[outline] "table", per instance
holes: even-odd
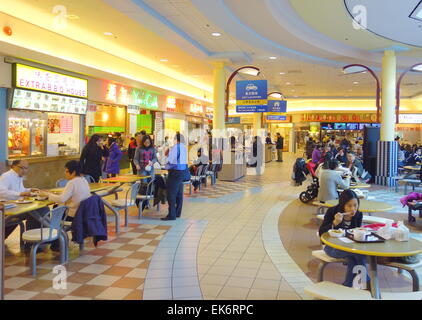
[[[108,189],[113,187],[113,189],[117,189],[119,186],[118,184],[114,184],[114,186],[109,183],[90,183],[89,185],[91,194],[92,193],[94,193]],[[50,189],[47,191],[54,193],[60,193],[65,189],[63,188],[53,188],[55,189]]]
[[[377,270],[377,261],[376,257],[397,257],[412,256],[422,252],[422,242],[412,238],[405,242],[401,242],[393,240],[388,240],[383,243],[346,243],[337,238],[330,237],[327,231],[321,237],[321,241],[325,244],[336,249],[348,252],[365,255],[368,257],[369,263],[369,270],[371,281],[371,296],[376,299],[381,299]]]
[[[409,170],[409,172],[402,178],[405,179],[406,179],[410,177],[415,174],[419,173],[421,169],[421,168],[420,164],[419,166],[415,165],[417,166],[404,166],[403,168],[407,170]]]
[[[370,184],[362,183],[358,183],[355,185],[350,185],[350,187],[348,188],[353,189],[366,189],[371,187],[371,185]]]
[[[137,182],[137,181],[147,179],[152,177],[148,175],[147,176],[127,175],[121,175],[123,176],[119,176],[111,178],[103,179],[102,182],[105,183],[121,183],[121,185],[126,184],[124,183],[129,183],[131,184]]]
[[[394,207],[386,203],[382,202],[375,201],[369,200],[360,200],[360,202],[359,211],[370,214],[370,213],[381,212],[386,212],[390,211],[394,209]],[[337,205],[338,204],[338,200],[330,200],[325,202],[326,207],[332,207]]]

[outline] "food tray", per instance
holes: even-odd
[[[346,231],[346,237],[354,241],[354,242],[361,243],[382,243],[386,241],[387,240],[377,234],[373,232],[370,233],[369,236],[374,236],[379,240],[370,241],[364,240],[366,241],[359,241],[354,239],[354,235]]]

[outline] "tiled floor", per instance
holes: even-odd
[[[167,210],[165,204],[158,213],[154,208],[146,212],[141,220],[137,220],[137,212],[133,207],[130,211],[129,228],[122,228],[122,233],[116,237],[111,226],[109,241],[102,244],[96,249],[89,245],[83,255],[77,256],[78,249],[72,250],[72,259],[66,266],[68,276],[66,289],[54,290],[51,282],[57,275],[50,272],[57,263],[57,256],[50,252],[39,254],[38,276],[34,278],[28,275],[28,258],[18,253],[16,238],[6,240],[11,251],[6,260],[6,299],[224,299],[273,299],[290,300],[309,299],[302,289],[315,278],[316,262],[310,255],[312,250],[319,248],[319,241],[315,234],[318,227],[314,218],[316,208],[298,203],[298,194],[307,186],[295,187],[290,185],[291,170],[296,156],[286,155],[284,163],[268,163],[262,176],[249,175],[236,182],[220,182],[189,195],[186,188],[182,218],[175,221],[161,221]],[[409,280],[393,271],[381,269],[381,287],[397,290],[409,287]],[[341,283],[344,274],[341,267],[330,266],[326,269],[327,279]],[[394,198],[395,212],[381,214],[398,219],[405,219],[405,213]],[[375,188],[371,194],[376,200],[383,201],[391,195],[386,193],[386,188]],[[415,229],[411,229],[418,236],[422,235]],[[394,196],[399,198],[401,193]]]

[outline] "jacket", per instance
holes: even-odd
[[[166,188],[166,183],[165,178],[160,175],[156,175],[155,178],[155,187],[156,187],[154,191],[154,202],[153,206],[155,206],[160,202],[163,204],[165,204],[167,199]]]
[[[277,138],[276,145],[276,149],[283,149],[283,143],[284,141],[283,136],[282,138],[281,136]]]
[[[109,152],[109,156],[106,163],[105,170],[107,173],[112,174],[119,174],[120,172],[120,167],[119,163],[122,157],[122,153],[117,143],[113,143],[110,147]]]
[[[410,202],[417,200],[422,200],[422,193],[413,192],[402,198],[401,197],[400,201],[404,207]]]
[[[329,208],[326,212],[324,216],[324,219],[321,226],[320,225],[319,234],[320,236],[328,231],[333,228],[332,223],[333,225],[334,218],[336,214],[340,212],[338,204],[337,206]],[[348,227],[342,222],[334,228],[337,229],[341,228],[346,229],[351,229],[359,227],[363,226],[362,225],[362,221],[363,217],[362,213],[359,211],[352,217],[350,226]]]
[[[88,237],[93,237],[93,240],[95,247],[99,241],[107,241],[107,223],[104,205],[100,197],[96,195],[94,195],[81,202],[73,220],[71,225],[72,237],[72,241],[80,244],[83,243],[84,239]]]
[[[97,182],[100,175],[101,177],[102,172],[101,168],[102,158],[105,158],[109,156],[109,153],[107,148],[102,149],[96,145],[93,147],[85,146],[82,151],[80,158],[80,162],[82,169],[82,173],[84,174],[91,175]]]
[[[130,143],[128,147],[128,156],[129,160],[133,160],[135,155],[135,153],[137,146],[136,141],[135,143],[131,142]]]
[[[295,184],[295,186],[299,186],[302,185],[303,181],[305,181],[308,170],[306,168],[306,163],[304,159],[302,158],[298,158],[295,163],[293,168],[293,172],[292,179],[294,180]]]
[[[337,188],[340,187],[345,190],[349,188],[350,184],[350,179],[343,180],[339,172],[332,170],[322,170],[319,184],[320,188],[318,194],[318,200],[324,202],[329,200],[338,199],[338,195]]]
[[[360,160],[356,159],[355,159],[352,166],[351,170],[353,170],[353,166],[354,167],[357,169],[357,173],[358,177],[361,177],[364,171],[363,165],[362,164]],[[348,162],[347,161],[346,167],[349,167],[350,163]]]
[[[135,165],[139,165],[141,168],[138,173],[139,174],[145,171],[145,167],[147,166],[149,161],[151,161],[154,165],[154,163],[159,162],[158,161],[155,148],[153,147],[146,148],[138,147],[135,152],[135,154],[133,160],[135,164]]]

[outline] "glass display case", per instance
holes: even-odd
[[[8,143],[9,157],[16,157],[41,156],[46,154],[47,121],[48,119],[47,114],[34,112],[15,111],[11,111],[9,117]]]

